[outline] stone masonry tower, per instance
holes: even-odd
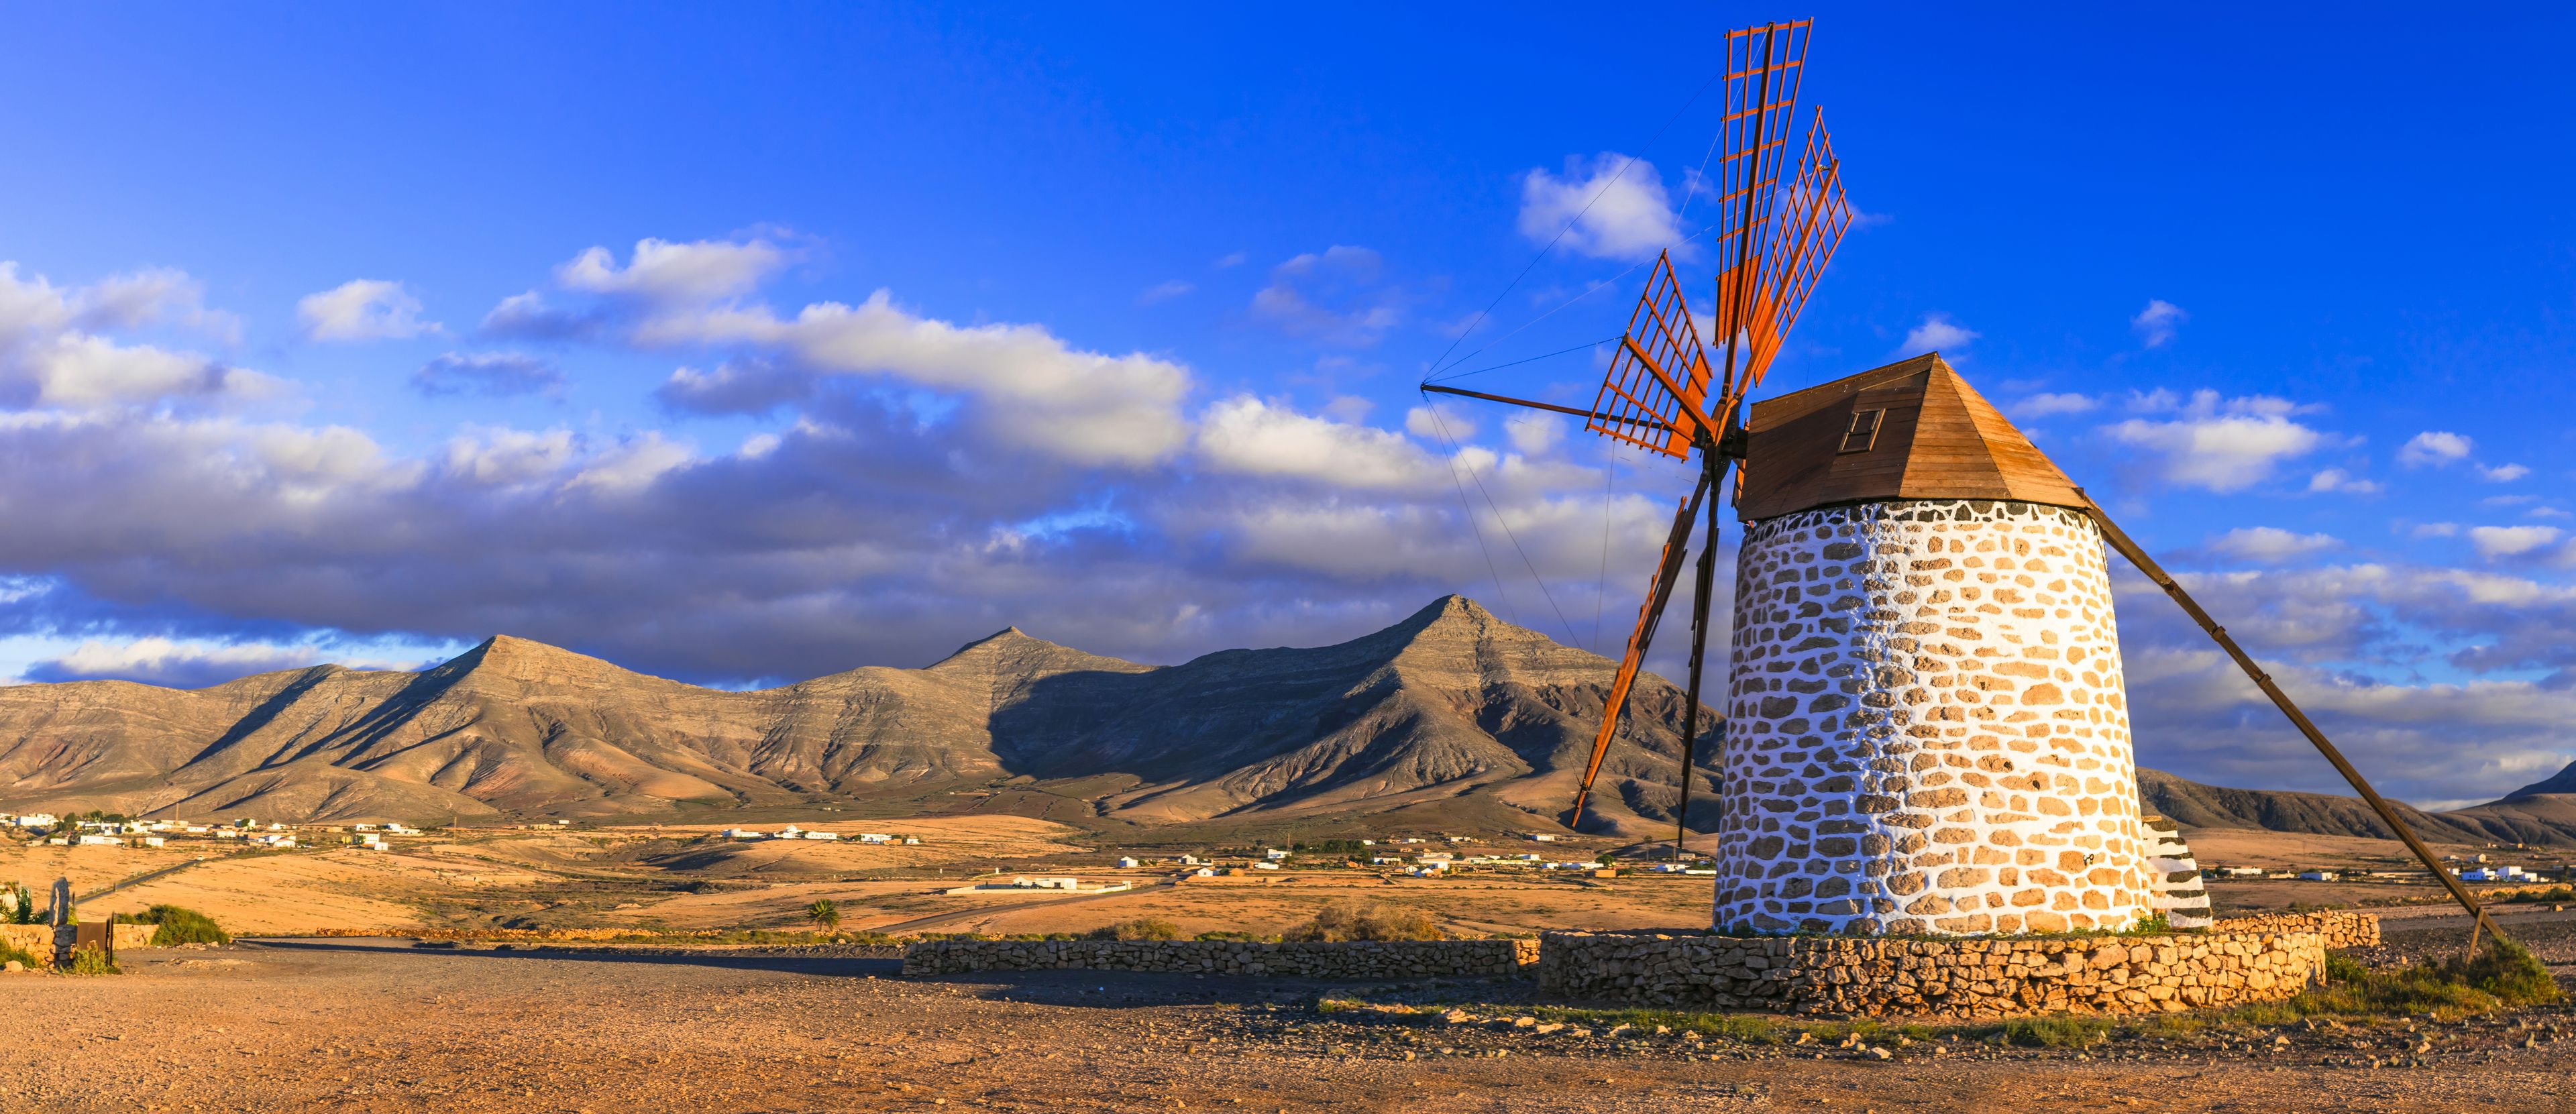
[[[1753,405],[1738,514],[1745,524],[1739,559],[1721,794],[1722,832],[1714,926],[1725,931],[1966,934],[2127,928],[2159,907],[2141,819],[2103,539],[2070,480],[1934,353]]]

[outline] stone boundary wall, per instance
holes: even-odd
[[[2326,948],[2319,932],[2299,931],[2053,939],[1740,937],[1562,933],[1545,935],[1538,974],[1542,991],[1556,997],[1649,1005],[1812,1014],[1907,1015],[1989,1019],[2049,1013],[2112,1014],[2172,1011],[2291,998],[2322,976]]]
[[[0,924],[0,942],[50,962],[55,950],[54,939],[54,927],[47,925]]]
[[[2376,915],[2350,912],[2324,911],[2298,914],[2267,914],[2218,920],[2212,927],[2217,932],[2248,933],[2313,932],[2321,935],[2328,950],[2378,946],[2382,943],[2380,921]]]
[[[0,924],[0,941],[43,959],[56,962],[74,946],[76,926]],[[118,951],[152,946],[151,942],[159,926],[118,924],[111,926],[113,946]]]
[[[1512,976],[1539,962],[1540,942],[1533,940],[1478,940],[1377,942],[1091,941],[940,940],[912,943],[903,950],[905,976],[958,974],[994,970],[1083,969],[1347,980],[1375,980],[1449,976]]]

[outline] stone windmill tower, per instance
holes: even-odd
[[[1715,928],[1747,932],[2004,933],[2126,928],[2160,911],[2178,928],[2207,921],[2187,850],[2170,824],[2140,815],[2104,547],[2116,551],[2173,598],[2334,767],[2474,919],[2470,948],[2491,926],[2480,905],[2274,681],[2178,583],[1935,353],[1749,405],[1853,217],[1829,136],[1817,118],[1797,164],[1786,161],[1813,23],[1802,20],[1741,29],[1725,36],[1724,115],[1708,180],[1719,184],[1712,341],[1705,346],[1668,254],[1656,261],[1589,409],[1422,381],[1421,390],[1573,415],[1598,434],[1698,468],[1696,489],[1680,503],[1620,662],[1566,823],[1578,828],[1637,675],[1677,590],[1694,534],[1702,536],[1692,589],[1675,851],[1686,842],[1720,513],[1731,467],[1743,538],[1722,755]]]
[[[2000,933],[2125,928],[2159,911],[2151,840],[2142,827],[2104,543],[2081,490],[1935,353],[1752,404],[1737,513],[1742,522],[1723,769],[1716,926],[1757,932]]]

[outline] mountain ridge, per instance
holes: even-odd
[[[1329,646],[1222,650],[1163,667],[1097,655],[1006,627],[917,670],[868,665],[757,691],[706,689],[536,641],[497,634],[449,660],[411,673],[323,665],[251,675],[192,690],[101,679],[0,688],[0,808],[312,821],[641,817],[692,808],[803,806],[863,800],[931,809],[984,800],[1136,826],[1251,819],[1292,821],[1396,812],[1547,829],[1564,818],[1616,664],[1507,622],[1454,594],[1372,633]],[[1670,837],[1677,794],[1682,692],[1660,677],[1641,674],[1584,829],[1638,838]],[[2377,818],[2354,797],[2208,786],[2140,768],[2141,801],[2186,826],[2385,837]],[[2576,843],[2576,764],[2493,802],[2438,814],[2401,806],[2410,825],[2440,841]],[[1693,776],[1692,828],[1714,826],[1707,746]]]
[[[1152,666],[1089,653],[1005,627],[920,670],[867,666],[751,692],[704,689],[534,641],[498,634],[449,660],[414,672],[355,670],[333,665],[257,674],[189,691],[112,680],[0,688],[0,807],[309,820],[619,817],[697,805],[770,806],[937,792],[1020,779],[1101,780],[1097,812],[1146,825],[1246,816],[1381,811],[1475,795],[1544,827],[1564,808],[1616,664],[1503,621],[1465,597],[1448,596],[1385,629],[1328,647],[1217,651],[1174,666]],[[1678,770],[1679,690],[1651,675],[1640,680],[1592,827],[1639,832],[1669,824]]]

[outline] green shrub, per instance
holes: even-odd
[[[172,905],[163,904],[150,907],[140,918],[140,923],[150,923],[159,926],[151,939],[154,946],[172,946],[182,944],[228,944],[233,939],[213,919],[198,911]]]
[[[5,942],[0,942],[0,963],[15,961],[32,970],[42,970],[50,967],[50,956],[41,957]]]
[[[1430,915],[1418,909],[1404,909],[1335,901],[1321,908],[1312,920],[1283,933],[1282,940],[1331,942],[1354,941],[1410,941],[1443,939],[1444,935]]]
[[[1166,920],[1149,917],[1120,922],[1092,930],[1084,935],[1083,939],[1128,941],[1139,940],[1166,941],[1183,939],[1177,926]]]
[[[116,965],[109,961],[104,950],[93,945],[76,949],[72,952],[70,973],[77,975],[99,975],[122,974]]]
[[[2106,1039],[2111,1029],[2111,1022],[2100,1018],[2051,1016],[2008,1021],[2001,1028],[2000,1033],[2012,1045],[2085,1049]]]
[[[2473,958],[2452,958],[2434,970],[2445,981],[2460,983],[2492,995],[2509,1007],[2557,1003],[2563,994],[2546,967],[2521,944],[2501,936],[2490,936],[2481,951]]]

